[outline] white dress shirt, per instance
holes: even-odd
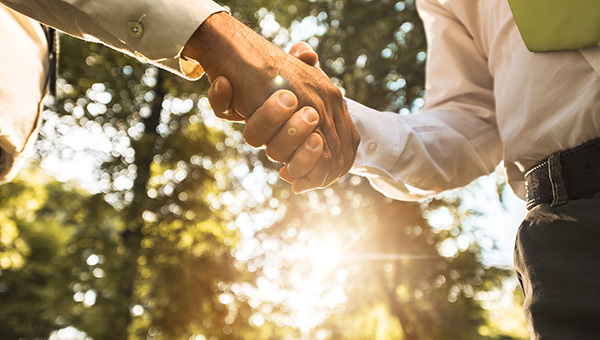
[[[533,53],[528,51],[519,33],[506,0],[417,0],[418,9],[423,20],[428,40],[425,105],[419,114],[407,115],[376,111],[349,100],[349,111],[361,136],[361,143],[352,172],[368,177],[374,187],[391,197],[403,200],[415,200],[467,184],[478,177],[489,173],[503,160],[509,184],[519,197],[525,198],[524,172],[557,151],[569,149],[600,137],[600,47],[560,52]]]
[[[204,73],[200,65],[180,58],[180,53],[191,36],[208,16],[224,9],[211,0],[126,0],[79,1],[59,0],[0,0],[0,13],[0,97],[0,184],[13,178],[36,140],[40,116],[41,101],[46,92],[46,77],[48,66],[46,37],[38,21],[77,37],[92,41],[101,42],[118,50],[171,71],[189,79],[197,79]]]

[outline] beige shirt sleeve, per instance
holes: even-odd
[[[143,61],[152,63],[189,79],[198,79],[204,72],[200,65],[180,58],[181,51],[191,36],[207,17],[224,9],[211,0],[126,0],[104,0],[100,1],[82,0],[0,0],[0,16],[0,92],[0,184],[9,181],[14,177],[33,147],[37,137],[40,120],[41,103],[46,91],[46,80],[48,65],[46,38],[39,21],[71,35],[91,41],[101,42],[115,49],[134,56]]]
[[[204,72],[199,64],[180,59],[180,54],[185,44],[204,20],[213,13],[225,10],[211,0],[126,0],[104,0],[100,1],[84,0],[75,1],[69,0],[0,0],[1,3],[29,17],[74,36],[91,41],[101,42],[113,48],[181,75],[189,79],[198,79]]]
[[[0,184],[6,182],[15,176],[35,142],[39,123],[39,115],[42,99],[45,94],[46,75],[49,67],[45,35],[39,23],[4,7],[0,6],[0,58]]]
[[[349,111],[362,138],[352,172],[368,178],[375,188],[389,197],[402,200],[418,200],[446,190],[463,186],[480,176],[487,174],[493,171],[502,158],[502,144],[495,118],[494,81],[488,69],[487,58],[478,48],[465,28],[453,14],[442,8],[437,0],[417,1],[428,39],[428,51],[425,105],[419,114],[405,115],[377,111],[348,100]]]

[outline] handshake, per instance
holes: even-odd
[[[360,137],[348,113],[341,93],[317,66],[318,56],[306,43],[295,44],[287,54],[226,13],[216,13],[209,17],[192,36],[182,52],[182,57],[200,63],[212,83],[208,97],[217,117],[232,121],[245,121],[244,137],[249,144],[255,147],[265,146],[266,153],[271,159],[286,164],[280,169],[279,176],[292,184],[292,190],[297,193],[330,185],[349,171],[354,161]]]

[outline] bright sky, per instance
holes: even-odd
[[[507,184],[504,188],[503,195],[503,203],[499,202],[496,191],[495,175],[479,178],[471,187],[474,187],[475,195],[471,198],[465,197],[465,203],[472,206],[484,215],[472,217],[471,223],[475,226],[483,228],[488,236],[494,240],[498,249],[496,251],[485,246],[484,258],[487,264],[491,265],[511,267],[513,262],[512,257],[516,233],[519,226],[526,214],[525,202],[516,196]]]

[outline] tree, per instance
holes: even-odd
[[[92,309],[74,321],[75,325],[96,339],[109,338],[144,338],[149,334],[155,337],[182,338],[201,332],[205,335],[231,333],[231,322],[224,322],[228,312],[219,299],[219,282],[230,280],[235,270],[229,250],[236,241],[235,233],[224,227],[222,214],[211,199],[215,192],[226,189],[222,174],[229,157],[235,150],[223,151],[224,143],[232,144],[238,133],[226,140],[224,133],[206,126],[201,115],[206,113],[194,108],[206,103],[193,91],[205,91],[205,83],[191,85],[153,67],[144,65],[100,45],[86,43],[63,36],[62,43],[60,92],[55,104],[57,115],[47,111],[48,121],[44,132],[49,138],[40,143],[42,157],[74,152],[60,143],[68,131],[82,129],[91,135],[98,133],[106,147],[99,150],[95,144],[82,152],[95,152],[102,163],[96,174],[99,181],[97,188],[113,210],[105,213],[117,217],[119,223],[111,229],[110,237],[103,238],[83,230],[76,248],[83,257],[96,256],[106,259],[102,280],[93,280],[88,289],[94,289],[97,298]]]
[[[214,121],[205,94],[208,83],[186,81],[103,47],[62,36],[59,94],[45,115],[45,123],[38,149],[42,164],[51,159],[85,159],[96,163],[91,194],[47,180],[39,184],[21,180],[1,188],[0,307],[2,338],[44,338],[51,332],[71,325],[94,339],[188,339],[195,336],[223,339],[358,338],[449,339],[484,338],[478,331],[489,322],[477,294],[499,286],[507,272],[483,265],[476,239],[464,225],[469,216],[456,197],[413,203],[394,202],[373,191],[363,178],[348,176],[326,190],[295,196],[287,185],[277,180],[276,167],[263,154],[243,144],[241,127]],[[346,95],[375,108],[408,114],[422,107],[425,48],[425,38],[413,1],[319,0],[303,2],[291,1],[226,1],[235,15],[281,46],[305,39],[319,52],[321,65]],[[443,209],[453,218],[443,227],[429,225],[428,216]],[[501,331],[489,326],[488,338],[501,339]],[[23,315],[15,312],[25,301],[28,308]],[[295,293],[307,287],[312,296]],[[85,136],[71,143],[73,134]]]
[[[360,273],[348,279],[348,306],[354,306],[356,315],[365,316],[375,306],[385,306],[399,327],[391,327],[390,334],[408,339],[458,339],[481,338],[480,327],[486,324],[485,312],[476,297],[477,293],[502,284],[509,272],[495,268],[486,268],[480,256],[480,249],[475,238],[449,257],[440,255],[440,248],[468,238],[472,231],[461,229],[470,212],[460,211],[460,199],[427,201],[422,204],[393,202],[379,195],[357,178],[347,178],[324,192],[314,193],[302,198],[292,198],[287,188],[280,188],[271,197],[285,197],[285,216],[269,230],[257,233],[257,238],[264,241],[263,253],[256,259],[257,266],[270,272],[274,269],[289,274],[298,268],[298,263],[287,264],[271,260],[282,251],[307,238],[301,231],[309,230],[310,240],[332,231],[348,244],[353,243],[358,257],[345,273]],[[423,106],[424,68],[426,43],[422,25],[416,11],[414,1],[346,1],[317,1],[301,4],[283,1],[256,12],[262,32],[285,46],[294,40],[294,36],[307,40],[319,53],[321,65],[347,96],[374,108],[408,114],[419,110]],[[425,216],[443,207],[453,213],[454,221],[447,230],[437,230],[429,225]],[[357,329],[338,319],[327,327],[334,338],[357,337]],[[318,28],[305,30],[313,33],[312,37],[296,27],[304,25]],[[360,260],[360,254],[372,254],[376,259]],[[269,253],[274,241],[280,246]],[[291,284],[282,273],[279,279]],[[373,338],[373,334],[365,333],[364,338]],[[309,334],[317,336],[319,328]],[[353,329],[353,333],[345,333],[344,329]],[[322,292],[325,300],[330,292]],[[288,13],[294,13],[296,17],[291,19]]]
[[[79,283],[74,285],[74,281],[88,281],[90,272],[81,270],[83,259],[74,255],[75,251],[73,244],[77,242],[77,234],[84,230],[88,233],[94,233],[96,238],[102,236],[102,231],[114,221],[110,218],[97,219],[97,213],[105,214],[106,205],[100,197],[92,196],[72,187],[66,191],[61,184],[53,181],[38,171],[26,170],[19,178],[10,183],[0,187],[0,201],[2,205],[0,212],[2,227],[12,226],[18,232],[18,238],[12,242],[19,248],[25,249],[18,264],[4,269],[0,274],[0,339],[36,339],[46,338],[50,332],[69,323],[69,314],[76,318],[83,307],[74,301],[75,296],[81,296],[81,303],[84,295],[90,296]],[[1,255],[8,254],[2,250]]]

